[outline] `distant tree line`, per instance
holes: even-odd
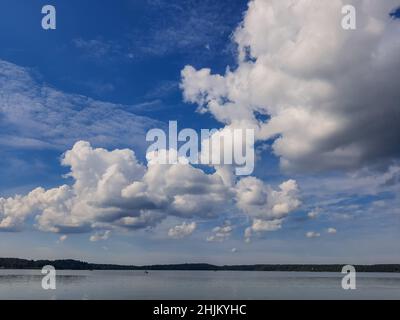
[[[245,265],[229,265],[219,266],[208,264],[182,264],[160,265],[139,266],[127,265],[101,264],[95,264],[71,259],[63,260],[30,260],[14,258],[0,258],[0,269],[40,269],[47,265],[52,265],[58,270],[175,270],[188,271],[192,270],[205,271],[283,271],[306,272],[341,272],[343,264],[267,264]],[[375,265],[354,265],[357,272],[400,272],[400,264],[377,264]]]

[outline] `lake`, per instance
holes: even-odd
[[[41,270],[0,270],[0,299],[150,299],[242,299],[390,299],[400,299],[400,274],[384,273],[357,273],[357,290],[342,290],[341,285],[342,274],[338,273],[290,272],[223,271],[150,271],[148,275],[143,271],[57,271],[57,290],[43,290],[41,286],[42,277]]]

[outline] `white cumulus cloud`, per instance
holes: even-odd
[[[190,235],[195,231],[196,227],[197,226],[195,222],[188,223],[184,222],[181,224],[169,229],[168,234],[169,237],[173,238],[178,239],[186,237]]]
[[[61,243],[67,240],[68,236],[67,235],[63,235],[59,237],[59,242]]]
[[[208,236],[206,240],[209,242],[222,242],[226,240],[230,237],[233,230],[233,227],[229,221],[226,221],[223,226],[219,226],[215,227],[212,231],[212,235]]]
[[[217,168],[214,173],[208,174],[200,169],[187,164],[163,165],[150,161],[147,166],[140,163],[131,149],[118,149],[111,151],[100,148],[93,148],[89,142],[79,141],[62,156],[62,164],[70,168],[70,172],[67,176],[73,179],[73,185],[66,184],[46,190],[40,186],[27,194],[6,198],[0,198],[0,231],[17,231],[23,229],[29,217],[33,217],[37,228],[42,231],[64,234],[78,233],[96,231],[91,240],[109,236],[108,231],[119,229],[130,230],[152,228],[169,216],[185,219],[215,219],[229,210],[243,211],[253,219],[253,229],[258,232],[271,230],[262,226],[267,221],[279,221],[279,227],[284,218],[299,206],[297,183],[291,179],[279,185],[279,190],[275,190],[258,179],[247,177],[236,182],[225,167]],[[218,241],[228,239],[233,227],[228,224],[214,229],[209,241]],[[185,223],[170,230],[169,235],[174,236],[190,234],[196,226],[194,222],[190,224]]]
[[[338,231],[334,228],[331,227],[327,229],[327,233],[332,234],[336,234],[337,232]]]
[[[399,157],[398,141],[400,137],[399,114],[400,52],[400,23],[388,15],[398,5],[398,1],[353,0],[313,1],[271,0],[252,0],[243,21],[234,34],[234,39],[238,46],[238,66],[235,70],[228,69],[224,75],[214,74],[207,68],[197,70],[191,66],[186,66],[182,71],[182,85],[185,101],[198,104],[200,112],[209,112],[219,121],[229,126],[239,126],[256,129],[257,140],[273,139],[272,151],[280,158],[283,169],[297,170],[350,169],[380,161],[390,161]],[[357,29],[349,32],[341,27],[342,7],[349,4],[355,5],[357,12]],[[260,120],[260,113],[268,120]]]
[[[299,208],[301,204],[298,185],[295,180],[289,180],[279,185],[279,190],[274,190],[262,181],[254,177],[247,177],[242,179],[237,183],[236,190],[237,206],[245,212],[252,220],[252,225],[245,230],[245,238],[248,243],[253,233],[258,233],[271,231],[275,231],[281,228],[284,220],[289,214]]]
[[[321,209],[319,208],[315,208],[317,209],[314,209],[309,212],[308,212],[307,216],[311,219],[315,219],[320,215],[321,211]]]
[[[317,232],[311,231],[310,231],[306,233],[306,237],[309,238],[317,238],[321,236],[321,234]]]
[[[111,235],[111,231],[109,230],[105,230],[107,231],[99,231],[94,234],[90,237],[90,241],[93,242],[102,241],[100,240],[105,240],[109,239],[110,235]]]

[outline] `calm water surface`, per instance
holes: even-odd
[[[0,299],[400,299],[400,274],[382,273],[357,273],[357,289],[345,291],[341,287],[342,274],[338,273],[280,272],[212,271],[150,271],[149,275],[141,271],[57,271],[57,289],[45,291],[41,288],[42,275],[40,270],[0,270]]]

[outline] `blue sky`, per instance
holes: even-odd
[[[39,83],[43,83],[68,93],[84,95],[99,100],[120,104],[129,105],[135,113],[163,121],[184,119],[188,126],[200,128],[214,128],[219,124],[210,117],[194,114],[195,107],[183,104],[179,84],[181,67],[187,64],[193,64],[200,67],[210,64],[223,70],[227,62],[234,63],[230,36],[233,30],[240,21],[242,12],[246,7],[246,2],[238,3],[228,9],[233,12],[221,13],[217,5],[210,1],[201,3],[200,8],[196,8],[201,2],[187,3],[176,15],[174,3],[143,1],[120,1],[117,5],[107,1],[99,7],[96,1],[75,2],[56,1],[58,29],[54,32],[45,32],[40,26],[42,16],[41,9],[47,2],[35,1],[28,4],[21,1],[4,1],[1,5],[2,12],[16,12],[1,18],[1,49],[2,59],[20,66],[28,68]],[[57,183],[60,173],[58,162],[59,152],[42,152],[25,154],[26,150],[4,150],[22,161],[29,157],[51,163],[47,168],[53,171],[54,179],[47,177],[49,185]],[[33,173],[21,172],[21,178],[13,176],[10,183],[5,184],[5,192],[11,188],[9,184],[21,179],[24,184],[43,184],[43,174],[36,178],[37,170],[28,170]],[[201,19],[195,22],[199,29],[196,36],[188,34],[186,39],[174,38],[184,27],[188,19]],[[217,48],[217,56],[207,52],[206,45]],[[207,16],[197,18],[196,9]],[[192,8],[188,14],[184,7]],[[163,38],[165,32],[169,38]],[[27,179],[27,175],[33,176]]]
[[[399,240],[399,130],[392,125],[398,114],[398,75],[387,70],[398,65],[399,43],[390,39],[400,29],[394,5],[359,6],[361,26],[352,39],[338,31],[338,38],[355,43],[354,61],[345,62],[341,48],[332,47],[304,61],[300,45],[292,49],[298,56],[285,55],[286,46],[280,47],[274,35],[284,44],[297,28],[301,31],[303,27],[275,2],[270,4],[257,0],[247,13],[247,1],[191,1],[135,0],[103,1],[88,0],[50,1],[57,11],[57,29],[45,31],[41,27],[41,9],[48,1],[3,0],[0,5],[0,199],[13,205],[35,188],[56,189],[65,184],[72,186],[75,178],[65,176],[71,169],[59,162],[78,140],[90,141],[92,148],[116,149],[127,148],[134,150],[139,162],[145,165],[146,132],[153,127],[165,127],[170,120],[177,120],[181,128],[223,128],[244,119],[249,109],[265,116],[265,132],[277,132],[257,139],[258,159],[253,176],[262,184],[261,190],[270,198],[276,189],[292,209],[283,216],[265,219],[253,216],[250,209],[271,210],[269,203],[260,208],[240,198],[240,185],[233,187],[239,195],[226,194],[226,205],[212,204],[213,218],[208,219],[204,212],[183,216],[171,211],[161,218],[149,218],[142,227],[124,229],[115,224],[105,227],[97,219],[87,231],[82,227],[72,232],[51,229],[45,220],[41,230],[37,218],[46,208],[28,210],[20,228],[5,228],[0,233],[0,256],[35,258],[76,258],[88,261],[137,264],[190,262],[235,263],[315,262],[366,263],[398,262],[400,255],[397,244]],[[167,233],[175,226],[194,222],[197,228],[185,238],[173,239]],[[277,231],[257,232],[254,219],[270,222],[284,218]],[[188,87],[208,91],[205,114],[195,111],[203,102],[189,92]],[[302,103],[311,103],[301,112],[318,122],[301,122],[289,112],[291,107],[301,108]],[[376,81],[356,80],[368,63],[376,70]],[[225,122],[211,106],[226,97],[234,103],[219,105],[230,120]],[[297,182],[298,194],[284,193],[279,186],[290,179]],[[262,17],[262,6],[268,6],[276,15],[276,22],[267,25],[268,16]],[[218,74],[224,85],[224,92],[213,91],[213,77]],[[204,67],[211,72],[204,77],[204,87],[199,89],[199,74]],[[248,47],[252,58],[241,60],[238,52]],[[379,98],[382,114],[378,116],[375,90],[384,94]],[[245,242],[244,232],[252,227],[252,241]],[[185,66],[191,66],[195,72],[182,76]],[[241,211],[231,203],[231,197],[237,197]],[[233,118],[233,108],[243,112],[238,119]],[[354,73],[348,72],[342,77],[336,75],[349,67]],[[0,218],[6,218],[5,204],[0,210]],[[364,53],[370,51],[377,52],[375,60]],[[323,114],[312,105],[316,100],[323,110]],[[275,65],[284,76],[275,78]],[[279,33],[293,21],[293,29]],[[305,23],[303,29],[313,30],[314,25]],[[353,92],[344,88],[349,82],[354,86]],[[202,204],[215,195],[206,193]],[[278,123],[273,127],[266,122],[271,119]],[[292,153],[292,143],[300,149]],[[89,241],[94,235],[98,235],[97,241]],[[307,131],[307,126],[314,126],[315,130]],[[105,236],[108,227],[112,236]],[[30,205],[29,199],[20,205]],[[290,204],[298,198],[299,204]],[[287,62],[289,67],[279,67]],[[369,125],[372,118],[376,125]]]

